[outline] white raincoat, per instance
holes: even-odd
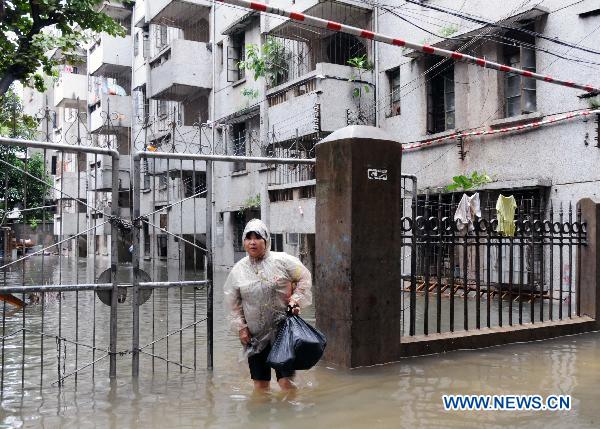
[[[311,288],[312,284],[310,271],[297,258],[282,252],[273,252],[269,251],[271,244],[270,234],[266,226],[261,220],[253,219],[246,226],[243,233],[243,239],[250,232],[255,232],[266,240],[266,251],[264,257],[260,260],[246,256],[235,265],[229,275],[224,286],[225,300],[229,308],[229,321],[232,329],[237,333],[247,326],[251,335],[251,343],[245,347],[245,353],[249,356],[260,352],[273,341],[280,321],[284,319],[289,300],[295,301],[302,308],[309,306],[312,302]]]

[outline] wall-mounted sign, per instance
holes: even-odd
[[[382,180],[387,181],[387,169],[368,169],[367,171],[369,180]]]

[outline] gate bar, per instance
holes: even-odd
[[[111,297],[110,322],[110,355],[109,378],[116,378],[117,340],[117,318],[118,314],[117,310],[118,300],[118,280],[117,276],[118,264],[118,255],[119,229],[115,224],[111,224],[111,280],[113,285]],[[112,157],[112,191],[111,214],[115,220],[119,217],[119,159],[118,152],[114,151],[118,154]]]
[[[39,141],[16,138],[0,137],[0,144],[5,145],[17,146],[27,148],[33,148],[46,149],[77,153],[91,153],[111,156],[118,159],[119,155],[118,151],[114,149],[84,146],[77,146],[66,144],[51,143]]]
[[[132,377],[138,377],[139,371],[139,297],[138,293],[139,289],[140,251],[140,230],[141,226],[139,221],[140,215],[140,197],[141,193],[140,182],[140,158],[134,155],[133,162],[133,167],[132,176],[130,180],[133,185],[133,216],[132,220],[133,224],[132,232],[133,248],[132,258],[133,272],[133,280],[132,309],[133,321],[132,344]]]
[[[138,160],[142,158],[156,158],[165,159],[188,160],[220,161],[229,162],[235,162],[237,161],[249,163],[258,163],[271,164],[275,163],[280,164],[305,164],[312,165],[316,163],[315,158],[282,158],[260,157],[237,156],[217,155],[190,154],[180,153],[154,152],[149,152],[137,152],[134,156],[134,160]],[[208,186],[208,179],[207,181],[207,188]]]

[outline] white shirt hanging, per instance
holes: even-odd
[[[481,217],[480,200],[478,192],[470,196],[463,194],[456,211],[454,217],[459,233],[463,234],[474,231],[474,227],[473,223],[476,217]]]

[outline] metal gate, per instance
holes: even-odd
[[[76,380],[86,371],[92,378],[102,374],[112,378],[120,373],[117,361],[131,356],[131,373],[135,378],[140,372],[140,356],[146,356],[153,372],[157,362],[180,369],[196,370],[201,353],[198,346],[205,341],[206,369],[213,369],[213,307],[212,203],[203,205],[195,198],[203,194],[208,202],[212,201],[212,166],[214,162],[313,165],[315,159],[298,159],[141,152],[132,156],[133,171],[131,196],[119,165],[123,157],[114,149],[0,138],[0,147],[9,150],[23,147],[24,165],[12,165],[2,158],[4,193],[8,193],[10,170],[27,179],[25,186],[40,182],[44,191],[51,191],[58,207],[54,215],[56,239],[35,249],[5,247],[0,269],[3,275],[0,291],[2,302],[1,385],[13,390],[51,383],[61,386],[69,376]],[[150,186],[145,173],[149,162],[153,162],[153,173],[161,162],[167,176],[166,199],[160,208],[141,209],[142,193],[152,191],[154,204],[163,179],[160,174],[152,174]],[[175,240],[166,244],[165,264],[160,265],[145,253],[148,248],[160,244],[148,242],[149,232],[154,230]],[[38,177],[27,170],[27,161],[37,149],[43,153],[43,167],[59,166],[52,184],[45,173]],[[183,225],[184,206],[193,213],[193,231],[186,235],[183,227],[173,230],[166,214],[179,212],[179,226]],[[177,252],[176,280],[171,279],[169,254]],[[205,211],[204,244],[199,238],[201,228],[195,217]],[[181,264],[187,264],[185,248],[192,249],[193,259],[186,273]],[[12,311],[11,299],[16,298],[23,303],[34,304]],[[169,177],[179,177],[179,187],[176,193],[170,188]],[[45,206],[29,207],[26,199],[18,211],[43,210]],[[184,180],[185,174],[203,170],[207,173],[205,178],[194,175]],[[4,195],[4,215],[12,214],[8,209],[8,196]],[[151,327],[140,334],[140,322]],[[103,246],[103,241],[110,233],[110,246]],[[87,258],[83,263],[81,256],[85,250]],[[108,371],[102,364],[108,360]],[[132,204],[127,208],[128,196]],[[67,247],[75,248],[69,253]]]

